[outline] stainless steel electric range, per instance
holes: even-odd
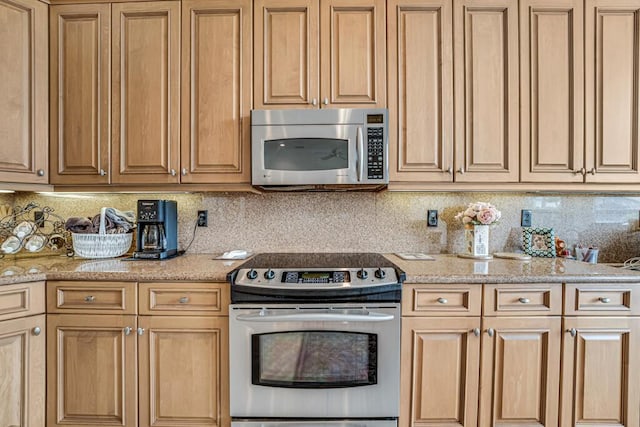
[[[269,253],[255,256],[230,274],[231,289],[230,324],[230,400],[233,427],[308,425],[313,426],[396,427],[399,410],[400,301],[404,273],[382,255],[367,253],[321,254],[305,253]]]

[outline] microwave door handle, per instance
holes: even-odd
[[[357,170],[358,180],[360,183],[363,179],[364,161],[364,146],[362,128],[358,126],[357,131],[356,141],[357,151]]]
[[[251,322],[280,322],[284,321],[291,322],[321,321],[336,322],[380,322],[389,321],[394,319],[394,315],[389,314],[365,311],[358,313],[346,313],[334,312],[330,310],[310,313],[300,313],[296,311],[289,313],[276,313],[256,312],[248,314],[242,314],[237,316],[237,320]]]

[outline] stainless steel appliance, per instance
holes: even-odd
[[[401,284],[405,274],[380,254],[259,254],[230,274],[231,287],[230,326],[230,402],[233,427],[269,427],[293,424],[297,426],[396,427],[399,411],[400,307]]]
[[[252,184],[267,189],[277,190],[306,189],[382,189],[389,183],[388,144],[388,113],[386,109],[322,109],[318,110],[253,110],[251,114],[252,150]]]
[[[166,259],[177,255],[177,202],[168,200],[139,200],[137,204],[137,237],[136,250],[133,255],[134,258],[143,259]]]

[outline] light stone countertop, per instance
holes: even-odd
[[[9,257],[0,260],[0,285],[45,280],[58,280],[191,281],[225,282],[229,272],[242,264],[245,260],[214,260],[215,254],[197,254],[183,256],[163,261],[129,261],[120,259],[87,260],[62,256],[21,258]],[[552,259],[540,258],[524,261],[496,258],[486,261],[459,258],[454,255],[433,255],[436,261],[407,261],[388,253],[387,258],[407,273],[405,283],[534,283],[557,282],[603,283],[612,282],[640,283],[640,272],[599,264],[591,264],[559,258]]]

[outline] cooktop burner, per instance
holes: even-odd
[[[404,272],[382,255],[375,253],[265,253],[254,256],[229,274],[232,302],[255,302],[270,301],[293,302],[320,298],[324,301],[391,301],[398,302],[400,298],[401,283],[405,278]]]

